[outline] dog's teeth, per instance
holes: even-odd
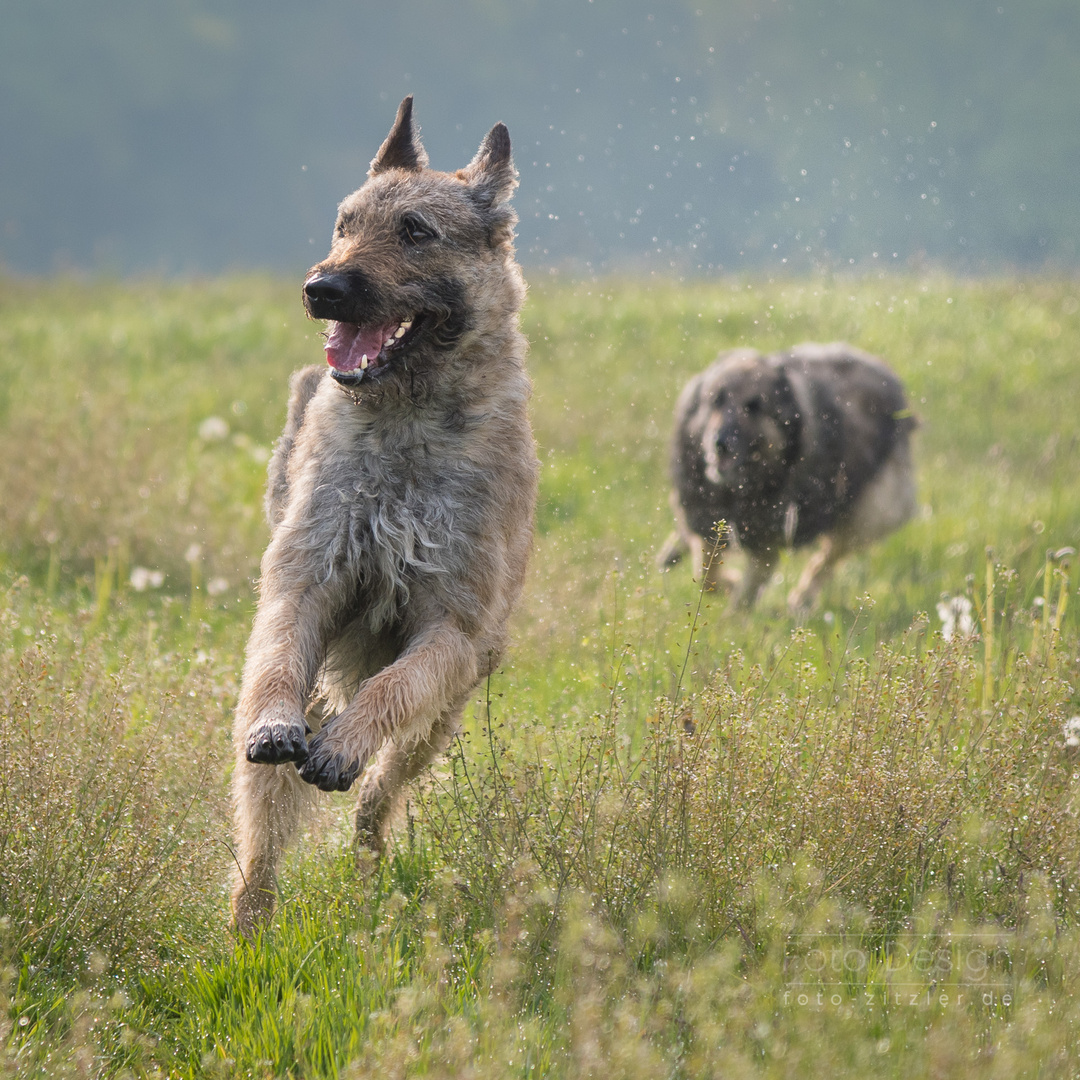
[[[412,320],[408,320],[401,323],[399,329],[399,333],[403,333],[412,327]]]
[[[367,355],[363,354],[361,359],[360,366],[360,370],[366,370],[369,365],[369,361]]]
[[[409,324],[402,323],[395,332],[391,340],[401,338],[407,331]]]

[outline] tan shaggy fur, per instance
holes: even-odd
[[[516,181],[506,128],[496,124],[469,165],[453,174],[431,170],[413,124],[411,98],[406,98],[363,186],[340,204],[331,251],[305,278],[304,303],[310,316],[328,320],[327,366],[310,367],[294,375],[287,422],[271,463],[266,507],[272,533],[262,564],[259,605],[248,647],[235,723],[234,801],[239,870],[232,907],[239,930],[249,938],[268,920],[274,908],[277,865],[316,789],[346,790],[358,776],[357,842],[380,852],[396,796],[453,739],[467,698],[498,661],[506,644],[508,619],[521,591],[531,540],[537,477],[536,453],[526,411],[531,389],[518,317],[526,289],[512,249],[515,216],[508,202]]]

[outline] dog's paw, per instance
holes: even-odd
[[[297,768],[302,779],[324,791],[347,791],[359,775],[365,763],[364,760],[349,760],[344,754],[327,744],[325,728],[308,743],[308,753],[307,760]]]
[[[308,759],[309,753],[307,737],[311,729],[302,721],[289,722],[281,720],[270,720],[255,726],[248,735],[245,748],[247,760],[252,763],[271,764],[290,762],[302,763]]]

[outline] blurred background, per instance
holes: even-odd
[[[495,120],[509,124],[521,177],[519,251],[524,265],[586,275],[614,272],[702,274],[935,264],[961,273],[1074,269],[1078,264],[1080,145],[1080,4],[1073,0],[664,0],[396,0],[307,0],[301,5],[249,0],[0,0],[0,269],[17,273],[199,274],[258,268],[297,274],[324,254],[338,200],[359,185],[403,95],[411,92],[433,166],[449,170],[465,164]]]

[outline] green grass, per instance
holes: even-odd
[[[1080,287],[1069,281],[881,277],[697,283],[614,281],[533,287],[525,317],[536,389],[533,412],[543,469],[535,553],[509,656],[467,713],[465,735],[410,798],[392,857],[357,868],[348,850],[349,797],[332,797],[287,863],[273,928],[252,948],[228,931],[230,723],[265,532],[260,506],[267,454],[282,424],[288,371],[321,358],[316,326],[303,320],[292,283],[246,277],[181,285],[0,281],[0,1073],[22,1076],[800,1076],[1070,1076],[1080,1050],[1079,750],[1066,745],[1063,726],[1080,712],[1080,570],[1061,549],[1079,546]],[[885,356],[905,379],[921,422],[916,447],[922,513],[894,536],[843,564],[815,615],[796,627],[783,604],[806,553],[786,555],[758,610],[746,616],[699,592],[687,567],[658,575],[652,557],[670,527],[665,474],[671,410],[680,385],[724,347],[840,339]],[[945,642],[935,607],[944,594],[971,599],[979,634]],[[161,585],[140,590],[137,568],[162,574]]]

